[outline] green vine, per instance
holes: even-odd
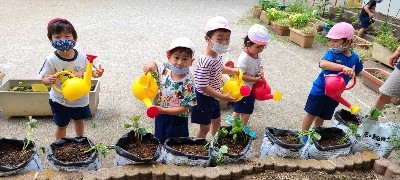
[[[100,143],[101,144],[95,144],[97,145],[93,146],[89,149],[83,152],[86,153],[84,154],[89,153],[96,150],[101,153],[101,154],[103,157],[104,159],[106,156],[108,151],[115,149],[115,146],[111,145],[113,146],[104,146]]]

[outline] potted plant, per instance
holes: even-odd
[[[257,4],[254,4],[252,9],[252,13],[255,18],[260,18],[261,12],[261,5]]]
[[[322,24],[323,29],[322,33],[325,37],[327,35],[329,31],[334,25],[334,21],[330,19],[327,19],[323,25]]]
[[[312,47],[311,46],[314,41],[316,33],[316,31],[314,28],[310,27],[307,26],[309,22],[309,18],[312,17],[308,14],[296,14],[289,16],[290,32],[290,36],[289,36],[291,41],[294,42],[304,48]]]
[[[205,167],[210,165],[211,155],[210,157],[209,148],[203,148],[207,144],[207,140],[202,138],[186,137],[171,137],[165,141],[165,146],[162,151],[163,163],[166,164],[184,165],[193,166],[200,166]]]
[[[49,92],[32,92],[32,84],[42,84],[41,80],[14,79],[10,79],[3,84],[0,88],[0,107],[2,108],[4,115],[9,116],[51,116],[53,115],[50,106],[48,102],[49,98]],[[100,87],[100,80],[92,80],[92,88],[89,93],[89,106],[91,110],[92,115],[96,114],[99,101]],[[18,91],[21,89],[13,89],[18,86],[23,87],[24,85],[25,91]]]
[[[0,138],[0,177],[4,176],[8,176],[16,174],[22,174],[31,171],[39,171],[43,169],[43,167],[37,153],[35,144],[32,140],[33,133],[37,127],[37,120],[32,118],[32,116],[29,116],[29,122],[27,123],[29,128],[27,134],[26,139],[22,140],[12,139]]]
[[[216,136],[212,140],[210,149],[212,158],[211,162],[211,166],[218,164],[224,163],[237,162],[250,159],[251,157],[251,146],[252,138],[249,134],[249,131],[245,127],[243,123],[240,119],[235,119],[232,126],[225,127],[221,127]]]
[[[272,24],[271,23],[267,16],[266,15],[269,10],[269,9],[273,8],[277,8],[278,6],[278,2],[275,0],[263,0],[261,1],[260,2],[261,8],[262,10],[260,15],[260,19],[266,23],[268,25]]]
[[[396,37],[394,37],[393,33],[382,33],[384,34],[379,34],[376,40],[373,44],[372,57],[382,63],[390,67],[391,67],[389,63],[391,54],[395,51],[400,44]]]
[[[124,128],[134,128],[132,130],[119,139],[115,146],[116,154],[115,158],[114,165],[121,166],[131,164],[156,163],[161,154],[161,147],[158,139],[145,128],[141,126],[139,122],[141,117],[142,116],[137,116],[130,118],[130,123],[124,124]]]
[[[315,18],[314,18],[310,20],[309,26],[314,27],[317,31],[318,32],[322,32],[323,30],[323,26],[324,22]]]
[[[363,62],[367,61],[372,55],[372,49],[368,49],[362,48],[358,46],[353,46],[351,47],[352,49],[359,57]]]
[[[296,131],[287,130],[267,127],[265,130],[265,136],[262,143],[261,148],[261,156],[277,156],[282,157],[299,158],[300,156],[300,149],[304,146],[297,137],[298,132]]]
[[[272,23],[272,27],[274,31],[278,33],[278,34],[282,36],[286,36],[289,35],[290,31],[289,26],[289,22],[288,18],[282,18],[284,19],[279,19],[273,22]]]
[[[376,68],[364,68],[361,73],[363,78],[363,84],[367,86],[369,88],[373,90],[378,93],[380,93],[379,90],[379,89],[390,75],[390,73],[382,69]],[[391,100],[392,103],[395,104],[399,104],[399,100],[395,97],[394,96]]]

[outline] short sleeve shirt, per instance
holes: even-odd
[[[157,102],[160,106],[165,108],[174,107],[188,107],[197,105],[197,102],[193,84],[194,84],[190,77],[190,74],[188,74],[183,78],[177,81],[172,80],[171,75],[171,71],[169,68],[169,63],[163,63],[158,66],[158,70],[159,92],[159,97]],[[188,113],[182,113],[177,116],[184,117],[188,117]]]
[[[258,58],[254,58],[250,56],[247,52],[243,51],[242,52],[237,61],[237,62],[236,66],[242,70],[242,72],[250,76],[255,77],[256,77],[259,72],[260,72],[261,62],[261,58],[259,54],[258,53]],[[249,87],[252,88],[252,87],[255,82],[245,82],[244,84]]]
[[[83,78],[85,73],[88,62],[86,55],[78,50],[74,49],[75,55],[72,59],[66,59],[60,56],[56,51],[48,56],[42,66],[40,70],[39,74],[43,77],[47,75],[53,75],[60,71],[69,71],[76,76],[74,77]],[[54,102],[61,104],[67,107],[83,107],[89,105],[89,95],[86,95],[72,102],[67,101],[62,94],[57,92],[52,88],[50,91],[50,99]],[[68,77],[67,74],[61,75],[60,79],[63,83]],[[61,89],[60,85],[60,81],[57,81],[56,80],[56,84],[59,89]]]
[[[374,9],[377,3],[376,0],[370,0],[366,5],[365,3],[364,7],[367,5],[369,5],[369,9],[371,10]],[[364,8],[362,8],[360,15],[360,17],[369,17],[368,13],[366,12]]]
[[[199,59],[198,59],[194,68],[195,89],[199,92],[207,96],[200,88],[209,86],[213,88],[217,91],[221,91],[220,90],[222,86],[222,57],[219,53],[216,58],[212,58],[203,54],[202,54]]]
[[[339,64],[344,65],[351,68],[355,66],[355,73],[357,74],[361,72],[363,68],[363,66],[362,62],[359,58],[359,57],[355,52],[351,51],[352,55],[348,57],[341,53],[335,54],[332,50],[328,50],[322,59],[322,60],[326,60],[335,63]],[[322,70],[315,81],[313,82],[313,86],[311,90],[310,94],[315,95],[324,95],[325,93],[325,75],[332,74],[337,74],[341,71],[331,71],[323,69]],[[346,83],[346,84],[350,81],[350,77],[346,75],[343,75],[344,79]]]

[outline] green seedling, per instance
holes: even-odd
[[[370,111],[368,115],[366,117],[367,119],[374,120],[378,120],[379,116],[383,115],[381,114],[383,113],[376,108],[374,106]]]
[[[111,150],[115,149],[115,146],[111,145],[113,146],[104,146],[100,143],[101,144],[95,144],[97,145],[93,146],[89,149],[83,152],[86,154],[87,153],[93,152],[91,151],[98,150],[96,151],[100,152],[104,159],[106,156],[108,151]]]
[[[311,127],[308,131],[302,131],[298,133],[297,132],[296,139],[301,139],[301,137],[305,135],[306,136],[310,137],[312,139],[310,140],[315,140],[317,141],[321,139],[321,135],[320,134],[316,132],[316,128],[315,127]]]
[[[350,136],[351,135],[355,136],[357,138],[361,137],[359,136],[361,135],[357,134],[358,128],[355,124],[351,123],[348,124],[349,129],[347,130],[345,134],[339,141],[340,144],[344,144],[346,141]]]
[[[223,129],[220,129],[214,137],[208,141],[206,145],[205,144],[204,149],[208,149],[212,141],[217,137],[222,138],[226,137],[229,133],[225,128],[221,128]]]
[[[29,122],[27,123],[29,128],[27,135],[27,137],[23,142],[23,151],[26,151],[26,147],[27,148],[31,141],[32,136],[34,132],[37,127],[37,120],[32,118],[32,116],[29,116]]]
[[[218,156],[216,161],[217,165],[221,165],[222,162],[224,158],[224,156],[222,156],[228,152],[228,146],[224,145],[220,147],[218,152]]]
[[[144,135],[148,134],[146,133],[148,132],[146,128],[140,126],[139,121],[141,117],[142,116],[134,116],[136,117],[129,118],[131,122],[132,123],[127,123],[123,125],[125,129],[126,128],[129,128],[133,127],[135,133],[135,137],[141,142]]]

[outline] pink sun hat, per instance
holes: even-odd
[[[177,47],[182,47],[191,49],[193,53],[192,56],[194,55],[196,48],[194,44],[189,38],[185,37],[182,37],[174,39],[172,43],[170,45],[167,51],[166,52],[169,57],[170,53],[170,49],[171,50]]]
[[[60,21],[65,21],[71,25],[73,27],[74,27],[71,22],[70,23],[67,19],[59,18],[55,18],[51,20],[50,20],[47,27],[48,28],[53,24]]]
[[[205,27],[205,33],[206,33],[213,30],[220,29],[226,29],[230,31],[231,31],[231,27],[229,22],[225,18],[220,16],[218,16],[210,18]]]
[[[253,24],[249,29],[248,34],[248,38],[253,42],[259,45],[267,45],[269,41],[269,33],[267,29],[262,25],[258,24]]]
[[[354,28],[351,24],[345,22],[341,22],[336,24],[335,24],[329,31],[326,37],[332,39],[340,39],[345,38],[349,40],[353,38],[355,34],[354,33],[355,29]]]

